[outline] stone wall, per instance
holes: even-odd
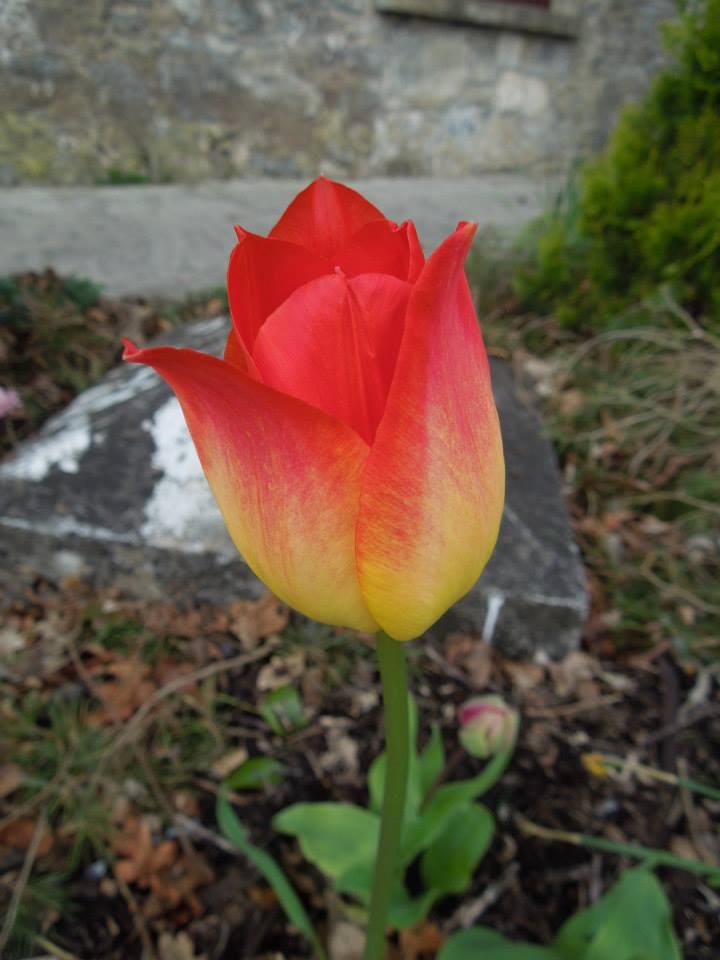
[[[518,27],[483,24],[483,14],[502,5],[486,0],[417,3],[421,16],[383,12],[373,0],[0,0],[0,182],[91,183],[135,173],[154,181],[253,176],[312,176],[320,170],[330,175],[359,177],[386,174],[456,176],[503,170],[543,171],[563,169],[579,153],[603,144],[621,102],[639,96],[662,61],[657,24],[674,13],[674,0],[555,0],[553,16],[569,13],[578,27],[574,36],[557,36],[522,25],[523,6],[511,5]],[[535,5],[533,23],[544,11]]]

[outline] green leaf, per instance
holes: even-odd
[[[278,830],[296,837],[306,858],[334,881],[351,869],[374,863],[377,846],[380,820],[377,815],[359,807],[343,803],[305,803],[293,805],[283,810],[273,818],[273,824]]]
[[[246,760],[223,781],[224,786],[233,790],[258,790],[267,785],[275,785],[282,781],[285,768],[279,761],[268,757],[253,757]]]
[[[265,698],[259,708],[260,714],[274,733],[279,736],[286,736],[303,727],[306,722],[305,711],[300,697],[296,689],[288,684],[274,690]]]
[[[670,906],[661,886],[652,872],[645,868],[639,867],[625,872],[617,883],[593,906],[576,914],[563,925],[554,943],[554,948],[564,960],[683,960],[680,948],[672,927]]]
[[[550,949],[520,942],[513,942],[486,928],[479,927],[456,933],[446,941],[437,956],[437,960],[561,960],[560,955]]]
[[[444,750],[440,728],[437,724],[433,724],[429,741],[419,758],[419,779],[421,793],[424,799],[427,792],[436,781],[442,772],[445,762]]]
[[[325,952],[306,912],[294,889],[279,865],[271,855],[250,842],[245,829],[225,796],[220,792],[216,806],[216,817],[221,831],[255,866],[262,874],[275,892],[289,920],[307,939],[312,945],[319,960],[325,960]]]
[[[477,865],[489,846],[494,832],[494,820],[488,809],[478,803],[456,809],[443,830],[424,854],[421,863],[421,872],[425,886],[439,894],[462,893],[468,888]]]

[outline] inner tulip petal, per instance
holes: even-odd
[[[308,281],[329,272],[332,268],[330,263],[301,246],[278,239],[270,239],[236,228],[239,241],[231,253],[228,269],[228,297],[234,328],[248,351],[252,352],[257,333],[266,319],[294,290]]]
[[[268,319],[258,335],[253,353],[254,362],[265,383],[311,404],[350,426],[370,445],[382,416],[393,376],[403,329],[405,311],[412,287],[407,283],[386,275],[364,274],[351,279],[337,273],[311,282],[294,292]]]
[[[424,262],[423,252],[413,223],[409,220],[399,226],[388,220],[380,220],[365,224],[334,256],[334,262],[350,277],[363,273],[384,273],[412,283],[417,279]]]
[[[372,221],[385,219],[383,213],[357,192],[341,184],[320,176],[296,197],[270,232],[269,237],[291,242],[305,247],[321,257],[332,258],[335,252],[347,243],[360,228]]]

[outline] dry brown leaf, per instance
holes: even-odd
[[[185,907],[193,917],[200,917],[204,912],[204,908],[196,894],[197,889],[210,883],[215,879],[214,872],[202,855],[195,851],[190,854],[185,854],[156,869],[150,877],[149,882],[151,893],[145,903],[143,910],[146,917],[153,918],[180,907]]]
[[[320,667],[312,667],[304,672],[301,682],[302,698],[304,704],[307,710],[312,711],[316,710],[322,704],[324,691],[324,670]]]
[[[462,663],[469,654],[474,641],[470,635],[461,633],[451,633],[446,637],[444,647],[445,657],[448,663],[452,666],[461,666]]]
[[[356,924],[344,919],[338,919],[331,926],[328,937],[328,952],[331,960],[360,960],[364,949],[366,936],[364,930]]]
[[[0,848],[3,847],[24,852],[29,847],[34,835],[36,827],[35,821],[29,818],[25,818],[6,823],[0,830]],[[51,831],[46,827],[41,838],[37,851],[37,856],[44,856],[49,853],[54,844],[54,839]]]
[[[88,716],[88,723],[93,724],[117,723],[130,717],[155,691],[157,685],[149,679],[150,668],[136,656],[125,659],[117,659],[111,663],[101,663],[89,668],[88,672],[91,676],[99,674],[113,676],[115,679],[93,685],[93,692],[103,706]]]
[[[513,686],[521,693],[531,690],[541,684],[545,676],[545,668],[538,664],[505,660],[503,663],[503,669]]]
[[[248,753],[246,748],[241,746],[220,757],[211,767],[212,772],[220,779],[224,779],[238,767],[248,759]]]
[[[430,921],[426,920],[416,927],[401,931],[400,938],[403,960],[419,960],[424,957],[428,960],[435,955],[444,942],[444,938],[436,924]]]
[[[326,738],[328,749],[318,757],[321,769],[333,773],[335,781],[339,783],[354,781],[359,769],[359,744],[346,733],[347,725],[343,722],[336,722],[336,718],[324,717],[320,721],[327,727]],[[330,726],[329,721],[335,725]]]
[[[258,691],[265,691],[274,689],[300,679],[304,675],[305,669],[305,655],[303,651],[298,651],[285,656],[275,655],[259,670],[256,683]]]
[[[161,934],[158,943],[158,956],[159,960],[207,960],[206,954],[196,954],[193,942],[189,935],[185,932],[180,932],[176,934],[165,933]]]
[[[555,766],[559,753],[559,748],[552,737],[546,724],[539,721],[530,725],[525,734],[526,745],[532,750],[541,766],[547,769]]]
[[[19,785],[22,779],[22,770],[16,763],[8,763],[0,766],[0,798],[7,796],[13,792]]]
[[[26,644],[26,640],[23,634],[15,627],[9,626],[0,630],[0,658],[8,658],[24,648]]]
[[[562,661],[548,665],[555,692],[558,697],[566,697],[572,694],[577,694],[579,685],[582,681],[592,680],[596,675],[598,667],[597,662],[588,654],[581,651],[571,651]]]
[[[474,688],[478,691],[485,689],[490,683],[494,667],[493,648],[479,638],[468,634],[458,633],[452,633],[445,640],[445,656],[449,665],[463,670],[469,677]]]
[[[256,647],[261,639],[281,632],[287,625],[289,617],[288,609],[272,593],[267,593],[257,601],[237,601],[228,607],[229,623],[229,629],[239,640],[244,650],[251,651]]]

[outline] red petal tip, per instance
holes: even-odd
[[[240,225],[234,225],[234,231],[239,242],[243,242],[247,235],[247,231],[245,231]]]
[[[128,361],[133,362],[136,356],[140,351],[130,339],[126,338],[122,338],[122,342],[124,349],[122,359]]]
[[[478,229],[480,223],[473,221],[468,221],[460,220],[456,227],[456,232],[463,232],[471,238],[474,236]]]

